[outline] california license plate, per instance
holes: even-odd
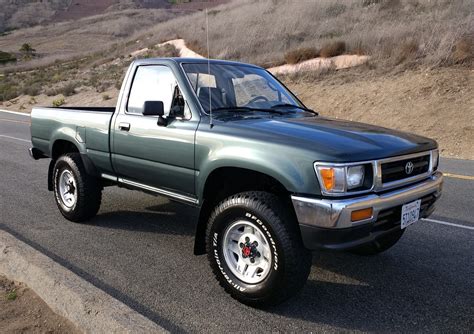
[[[403,229],[412,224],[418,221],[419,219],[421,200],[419,200],[406,204],[402,206],[401,217],[401,229]]]

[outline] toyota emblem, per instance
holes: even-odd
[[[414,165],[411,161],[409,162],[405,165],[405,171],[407,175],[409,175],[413,172],[414,168]]]

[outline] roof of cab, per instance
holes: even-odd
[[[192,63],[193,64],[207,64],[209,59],[205,58],[181,58],[176,57],[172,58],[151,58],[141,59],[135,60],[135,64],[140,65],[158,63],[165,63],[174,62],[180,64]],[[210,59],[209,61],[211,64],[232,65],[248,66],[257,68],[261,68],[255,65],[241,62],[232,61],[224,60]]]

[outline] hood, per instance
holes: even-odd
[[[316,153],[321,161],[345,162],[371,160],[419,152],[435,149],[438,145],[434,140],[413,134],[362,123],[345,121],[316,116],[308,117],[276,118],[258,118],[233,121],[221,123],[224,128],[234,128],[237,134],[255,140],[262,140],[283,145],[296,147]]]

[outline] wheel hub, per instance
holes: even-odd
[[[252,264],[253,262],[254,264],[256,256],[257,258],[261,257],[261,253],[258,250],[258,243],[256,240],[251,243],[249,237],[245,237],[245,242],[240,242],[239,246],[242,250],[242,255],[244,259],[248,258]]]
[[[74,206],[77,200],[77,193],[76,182],[72,172],[66,169],[60,175],[58,182],[58,189],[61,201],[66,208],[70,208]]]
[[[251,284],[257,284],[264,280],[270,271],[272,259],[269,243],[260,229],[252,222],[240,220],[230,225],[227,229],[224,234],[223,246],[224,250],[224,256],[226,263],[234,275],[244,282]]]

